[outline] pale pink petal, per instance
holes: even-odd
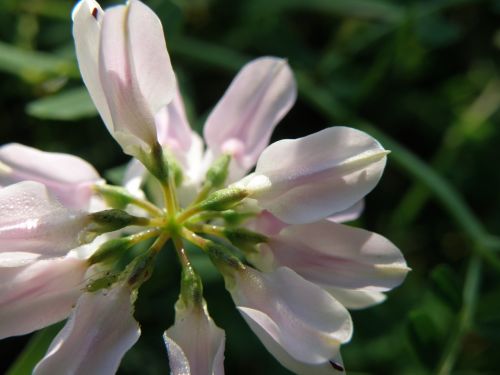
[[[329,220],[338,223],[342,223],[357,220],[361,215],[364,209],[365,205],[364,199],[360,201],[354,204],[354,205],[327,218]]]
[[[103,90],[99,75],[99,51],[101,27],[104,13],[99,4],[93,0],[80,0],[74,8],[72,13],[73,25],[73,34],[79,68],[84,82],[95,105],[98,110],[103,121],[110,132],[113,132],[113,123],[108,103]]]
[[[185,307],[180,301],[176,305],[176,313],[175,324],[165,332],[164,337],[165,343],[167,347],[172,375],[224,375],[223,363],[225,338],[224,331],[217,327],[209,316],[205,306],[193,306]]]
[[[125,152],[133,156],[139,156],[142,151],[149,152],[148,148],[156,142],[156,131],[154,121],[154,116],[140,91],[139,85],[135,80],[133,69],[128,50],[126,35],[126,26],[128,11],[128,7],[123,5],[110,8],[105,12],[102,24],[99,57],[99,77],[109,106],[113,124],[111,134],[121,146]]]
[[[409,270],[402,254],[397,247],[385,238],[372,232],[335,223],[327,220],[311,224],[289,226],[281,231],[279,235],[270,238],[266,243],[259,246],[263,258],[270,258],[265,253],[270,252],[274,263],[274,267],[287,266],[308,280],[321,285],[353,289],[368,288],[373,291],[385,291],[393,288],[401,283]]]
[[[216,157],[224,152],[233,156],[235,163],[233,163],[233,180],[242,177],[248,170],[254,166],[260,154],[268,144],[273,130],[277,124],[289,110],[295,101],[297,93],[295,81],[286,60],[273,57],[262,57],[247,64],[242,68],[208,118],[204,130],[204,136],[209,147]]]
[[[317,364],[311,364],[298,361],[287,352],[273,337],[265,328],[251,318],[251,316],[248,316],[247,322],[253,331],[258,337],[268,351],[285,367],[297,375],[330,375],[341,374],[343,371],[343,364],[339,349],[336,349],[337,351],[329,361]],[[240,311],[245,317],[245,309],[240,309]]]
[[[227,284],[237,307],[247,322],[257,335],[263,339],[268,350],[272,350],[275,346],[279,346],[298,362],[313,365],[321,365],[332,359],[338,359],[339,345],[350,340],[352,333],[352,323],[349,314],[346,309],[329,294],[318,286],[306,280],[291,270],[285,267],[277,269],[275,272],[263,274],[248,267],[244,270],[234,273],[233,278],[227,279]],[[273,340],[276,345],[269,345],[269,340]]]
[[[129,8],[127,20],[127,49],[131,66],[131,71],[133,78],[137,83],[140,91],[150,109],[150,113],[154,114],[171,101],[174,96],[176,87],[176,81],[167,50],[163,28],[160,20],[154,12],[142,2],[135,0],[130,0],[128,4]]]
[[[12,143],[0,147],[0,186],[4,186],[25,180],[30,180],[43,183],[56,198],[64,205],[69,208],[80,209],[87,209],[93,192],[91,187],[102,180],[96,170],[88,163],[82,159],[68,154],[45,152],[24,145]]]
[[[349,208],[371,191],[379,181],[385,166],[387,153],[377,141],[365,133],[351,128],[343,127],[332,127],[306,137],[294,140],[281,140],[271,145],[263,152],[258,161],[255,173],[240,181],[235,185],[249,190],[262,207],[270,211],[282,221],[292,224],[299,224],[313,222]]]
[[[132,293],[127,286],[119,285],[109,290],[103,290],[93,293],[85,293],[79,298],[75,309],[64,327],[54,339],[45,356],[36,367],[33,374],[38,375],[69,374],[76,375],[108,375],[116,372],[123,356],[140,337],[140,327],[133,317]]]
[[[267,236],[271,236],[279,234],[282,230],[289,225],[280,220],[267,210],[263,210],[253,218],[246,222],[245,226],[249,229]]]
[[[141,2],[133,0],[127,6],[118,6],[111,8],[105,12],[102,26],[99,55],[99,76],[110,110],[113,121],[112,134],[127,154],[141,158],[144,152],[149,153],[152,147],[157,141],[156,128],[154,118],[155,114],[172,99],[175,87],[175,79],[166,48],[163,32],[160,21],[152,11]]]
[[[188,152],[191,146],[192,138],[191,134],[192,132],[187,117],[181,93],[177,84],[176,86],[176,91],[172,101],[166,106],[160,109],[155,118],[156,122],[159,143],[163,146],[167,146],[174,155],[183,154]]]
[[[82,291],[85,286],[83,278],[87,267],[85,261],[70,257],[34,261],[26,265],[15,267],[1,267],[3,254],[0,254],[0,338],[25,334],[52,324],[64,319],[68,316]]]
[[[63,206],[53,197],[45,186],[37,182],[27,181],[0,188],[0,210],[2,214],[0,218],[0,252],[15,252],[19,251],[39,253],[45,255],[64,255],[68,250],[81,245],[79,235],[88,223],[87,214],[70,210]]]
[[[381,303],[386,300],[386,295],[380,292],[369,290],[369,288],[363,289],[350,289],[331,287],[324,287],[324,289],[331,294],[341,303],[348,309],[362,309],[376,305]]]

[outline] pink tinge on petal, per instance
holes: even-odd
[[[235,184],[250,190],[252,197],[258,200],[260,205],[285,222],[292,224],[302,224],[316,221],[349,208],[359,201],[377,185],[385,166],[387,151],[374,139],[365,133],[351,128],[341,127],[332,127],[306,137],[294,140],[282,140],[272,144],[263,152],[258,161],[255,173]]]
[[[365,206],[365,200],[361,200],[345,210],[338,212],[331,216],[326,219],[337,223],[342,223],[356,220],[360,217],[364,210]]]
[[[283,229],[289,225],[280,220],[267,210],[264,210],[247,222],[246,221],[245,226],[249,229],[267,236],[273,236],[279,234],[281,231]]]
[[[163,146],[167,146],[175,155],[188,152],[192,144],[191,129],[187,117],[181,93],[177,84],[176,86],[176,91],[172,101],[158,112],[155,119],[156,123],[159,143]]]
[[[76,209],[87,209],[93,192],[92,188],[94,184],[98,183],[102,180],[98,173],[89,163],[75,156],[59,153],[45,152],[24,145],[12,143],[0,147],[0,186],[5,186],[25,180],[30,180],[43,183],[56,198],[66,207]]]
[[[224,370],[223,363],[225,338],[224,331],[217,327],[209,316],[205,306],[194,306],[186,307],[179,301],[176,306],[176,317],[175,324],[165,332],[164,336],[165,342],[168,352],[171,371],[172,375],[224,375]]]
[[[282,267],[271,273],[261,273],[248,267],[246,269],[235,273],[228,283],[233,300],[251,328],[260,327],[253,331],[260,337],[261,332],[265,332],[266,340],[271,340],[296,361],[311,365],[319,365],[337,357],[340,344],[350,340],[352,333],[352,324],[349,312],[329,294],[318,286],[306,280],[288,268]],[[268,350],[273,349],[267,344]]]
[[[286,228],[278,235],[270,238],[268,242],[260,245],[262,253],[271,252],[276,267],[283,266],[289,267],[305,278],[320,285],[352,289],[366,288],[372,291],[385,291],[393,288],[401,283],[409,270],[402,254],[396,246],[382,236],[368,231],[324,220],[316,223],[304,225],[293,225]]]
[[[36,260],[25,265],[10,267],[3,267],[4,254],[0,254],[0,338],[25,334],[52,324],[64,319],[68,316],[85,286],[83,280],[87,265],[85,261],[71,257],[42,260]]]
[[[140,335],[140,329],[133,317],[133,298],[128,287],[124,285],[117,285],[108,290],[103,290],[93,293],[85,293],[78,299],[76,307],[63,328],[54,339],[45,356],[38,364],[34,370],[33,375],[71,374],[76,375],[107,375],[116,373],[123,356],[135,343]]]
[[[297,93],[295,81],[286,60],[273,57],[262,57],[251,62],[244,66],[235,78],[222,98],[208,117],[204,130],[204,136],[210,149],[216,157],[222,153],[230,153],[238,167],[231,168],[239,174],[233,176],[232,180],[239,178],[255,164],[259,155],[269,142],[273,129],[289,110],[295,101]]]
[[[0,189],[0,211],[2,215],[0,219],[0,252],[14,252],[18,251],[38,253],[47,256],[57,256],[64,255],[69,250],[80,245],[79,234],[85,228],[88,219],[84,213],[70,210],[63,206],[53,197],[45,186],[37,182],[25,181]]]
[[[103,18],[99,53],[99,77],[110,111],[113,124],[111,130],[112,134],[122,147],[126,153],[141,158],[143,152],[148,153],[157,140],[156,128],[154,117],[158,111],[172,100],[175,88],[175,78],[166,48],[162,26],[157,16],[146,6],[141,2],[133,0],[125,6],[116,6],[106,11]]]

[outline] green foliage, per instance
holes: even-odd
[[[353,126],[369,132],[391,151],[386,172],[379,186],[367,197],[365,213],[359,221],[360,226],[385,235],[401,248],[412,270],[404,284],[391,293],[383,304],[353,313],[355,337],[342,351],[348,374],[494,374],[500,372],[500,359],[496,353],[500,342],[500,265],[499,252],[500,205],[498,165],[500,137],[500,80],[499,76],[500,2],[492,0],[195,0],[152,0],[146,2],[157,11],[164,24],[169,49],[194,129],[200,130],[204,120],[239,68],[252,57],[271,55],[286,57],[296,73],[299,87],[299,101],[274,132],[274,139],[300,137],[336,124]],[[70,16],[72,2],[46,0],[0,1],[0,135],[2,142],[19,142],[47,150],[75,153],[89,160],[105,176],[120,182],[126,160],[107,134],[87,94],[83,90],[73,52]],[[168,362],[160,334],[174,322],[173,307],[179,293],[180,270],[172,250],[161,251],[153,276],[140,291],[135,312],[144,332],[138,344],[125,357],[119,374],[167,374]],[[188,248],[193,265],[204,281],[204,294],[212,317],[227,332],[226,374],[287,374],[251,333],[223,290],[223,280],[206,258]],[[43,332],[34,336],[2,340],[0,374],[7,370],[18,353],[26,347],[9,374],[27,374],[50,341]]]

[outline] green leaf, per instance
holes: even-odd
[[[6,373],[6,375],[30,375],[33,369],[38,362],[45,354],[50,344],[57,333],[62,328],[62,323],[57,323],[42,330],[34,334],[24,349],[19,355]]]
[[[41,52],[22,49],[0,41],[0,71],[2,71],[17,75],[23,79],[31,83],[40,83],[54,77],[79,77],[79,73],[75,63],[71,60],[67,58]]]
[[[28,104],[26,110],[32,116],[43,119],[58,120],[75,120],[87,117],[91,117],[97,115],[97,111],[87,91],[84,87],[73,89],[69,89],[54,95],[36,100]]]

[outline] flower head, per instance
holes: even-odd
[[[185,251],[188,244],[205,253],[221,273],[239,312],[264,345],[284,366],[299,374],[329,374],[345,370],[339,348],[352,337],[352,321],[347,308],[359,308],[383,301],[385,292],[400,284],[408,271],[403,256],[393,243],[377,234],[339,224],[360,215],[364,196],[373,189],[382,175],[388,152],[368,134],[348,127],[332,127],[300,139],[279,141],[268,146],[272,131],[296,100],[296,85],[288,61],[274,57],[260,57],[244,66],[206,120],[203,139],[189,127],[182,96],[171,66],[160,22],[152,10],[137,0],[104,11],[94,0],[80,0],[73,12],[73,31],[79,65],[85,83],[105,125],[124,151],[133,157],[126,170],[124,187],[108,185],[87,162],[69,155],[44,152],[13,143],[0,148],[0,281],[0,337],[23,334],[68,318],[34,373],[110,374],[116,372],[123,355],[138,339],[141,331],[133,316],[138,289],[152,274],[159,251],[175,248],[182,271],[175,323],[163,334],[173,375],[223,374],[225,335],[209,315],[201,280]],[[147,246],[135,247],[146,240]]]

